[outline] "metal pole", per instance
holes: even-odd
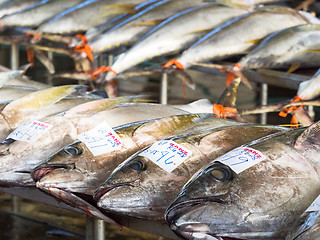
[[[86,216],[86,240],[93,240],[93,229],[94,221],[93,217],[88,216],[87,214]]]
[[[159,84],[161,84],[160,89],[160,103],[163,104],[167,104],[168,100],[168,74],[166,73],[162,73],[161,83]]]
[[[264,83],[262,84],[261,85],[260,102],[260,103],[262,106],[267,105],[268,95],[268,85]],[[260,116],[260,123],[263,124],[267,124],[267,113],[262,113]]]
[[[93,240],[104,240],[105,238],[105,222],[102,220],[98,219],[94,219],[93,222]]]
[[[17,43],[13,43],[11,46],[11,69],[13,70],[17,70],[19,67],[19,46]],[[15,214],[16,213],[20,212],[21,199],[15,196],[12,196],[11,204],[12,210]]]

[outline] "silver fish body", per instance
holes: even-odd
[[[318,162],[319,140],[318,134],[320,121],[306,129],[290,130],[250,144],[244,145],[244,148],[249,147],[245,152],[252,152],[253,159],[262,158],[260,162],[237,173],[232,170],[231,165],[243,163],[250,158],[232,152],[224,158],[217,159],[210,164],[200,173],[192,178],[185,186],[177,198],[166,211],[166,219],[175,233],[187,239],[206,239],[206,237],[227,237],[245,239],[283,239],[292,225],[320,193],[320,183]],[[235,161],[230,165],[223,164],[230,159]]]
[[[320,92],[320,70],[317,71],[317,72],[311,79],[300,83],[297,93],[297,96],[304,100],[308,100],[313,99],[319,96]]]
[[[136,65],[141,62],[159,55],[176,53],[183,50],[206,34],[207,31],[213,29],[226,22],[234,18],[247,13],[248,11],[240,9],[217,5],[210,5],[206,6],[202,6],[191,8],[175,15],[163,22],[153,29],[127,51],[119,57],[115,63],[110,67],[116,72],[120,73]],[[105,80],[109,80],[115,77],[115,74],[108,72]]]
[[[117,47],[122,46],[129,46],[136,42],[146,33],[151,29],[172,15],[192,7],[199,6],[202,4],[204,4],[202,0],[163,0],[157,2],[149,7],[144,9],[131,17],[121,22],[109,30],[105,33],[100,35],[96,38],[90,40],[89,44],[93,52],[97,52],[108,51],[112,50]]]
[[[165,210],[173,200],[177,197],[183,186],[193,174],[206,165],[213,159],[221,155],[227,151],[251,140],[284,130],[283,128],[252,125],[231,125],[222,127],[213,128],[184,135],[171,138],[174,142],[185,148],[192,153],[189,157],[171,172],[168,172],[158,166],[147,157],[136,154],[127,160],[116,169],[103,185],[99,187],[93,196],[97,202],[98,206],[109,211],[124,215],[128,215],[144,219],[163,220]]]
[[[44,121],[54,126],[46,132],[45,137],[37,139],[34,143],[30,143],[19,141],[7,141],[1,144],[0,149],[1,154],[0,173],[0,186],[25,186],[29,185],[33,186],[34,182],[30,175],[31,170],[42,163],[59,150],[77,140],[77,135],[87,131],[95,127],[102,121],[107,121],[110,127],[114,127],[133,122],[151,119],[158,117],[170,116],[180,114],[185,114],[186,112],[177,108],[158,104],[131,104],[123,106],[114,107],[130,101],[130,97],[122,97],[122,98],[98,100],[79,105],[69,110],[62,116],[55,116],[47,119]]]
[[[307,212],[303,214],[301,218],[294,224],[293,228],[286,237],[285,240],[306,240],[319,239],[320,235],[320,212],[319,210],[317,211]]]
[[[40,2],[42,0],[27,0],[29,1],[23,0],[8,0],[1,3],[0,4],[0,18],[6,15],[8,15],[24,9],[31,6],[36,3]]]
[[[296,64],[302,67],[317,67],[320,60],[320,56],[318,52],[320,49],[320,24],[305,24],[288,28],[270,35],[256,48],[251,52],[242,58],[238,63],[241,69],[271,68],[282,68],[289,67],[293,64]]]
[[[308,23],[308,21],[304,18],[298,12],[288,8],[276,6],[267,6],[258,9],[252,13],[229,22],[220,28],[209,33],[182,53],[176,60],[185,68],[189,68],[193,63],[222,59],[229,56],[243,54],[246,52],[251,50],[256,45],[256,41],[264,38],[271,33],[290,27]]]
[[[12,14],[4,17],[0,19],[0,26],[13,26],[30,27],[34,27],[39,25],[43,22],[65,10],[78,4],[85,0],[69,0],[65,1],[59,0],[50,0],[48,1],[44,1],[44,3],[38,2],[42,3],[29,9]]]
[[[37,29],[37,31],[42,32],[56,34],[60,34],[76,32],[82,32],[87,30],[109,22],[114,21],[112,19],[116,20],[116,17],[124,17],[124,15],[134,11],[134,6],[144,2],[144,0],[111,0],[107,1],[101,0],[90,0],[84,2],[81,7],[76,6],[76,8],[72,11],[68,11],[59,15],[45,23],[41,24]]]

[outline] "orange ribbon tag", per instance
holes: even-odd
[[[225,112],[233,113],[237,113],[237,109],[235,108],[227,107],[223,107],[223,105],[219,104],[213,104],[213,112],[218,118],[222,118],[226,119],[226,115]]]
[[[34,65],[34,54],[32,50],[28,48],[26,50],[27,55],[27,59],[30,64],[31,64],[30,67],[32,68]]]
[[[115,74],[116,74],[118,73],[113,70],[113,68],[112,70],[110,66],[104,66],[104,65],[100,67],[95,69],[92,74],[91,77],[91,79],[97,79],[98,75],[104,72],[109,71]]]
[[[288,113],[293,113],[298,110],[298,109],[304,107],[302,106],[294,106],[292,107],[288,107],[283,109],[279,114],[279,116],[284,117],[286,117]],[[293,114],[291,121],[292,128],[297,127],[298,125],[298,121],[294,115]],[[295,96],[290,102],[290,103],[302,101],[303,99],[302,100],[299,96]]]
[[[184,70],[184,69],[183,65],[179,62],[177,60],[173,59],[174,60],[171,60],[161,67],[166,68],[167,68],[173,65],[174,65],[179,69]]]
[[[226,86],[229,86],[235,79],[235,74],[232,72],[227,72],[226,79]],[[240,70],[241,68],[239,64],[237,62],[235,65],[234,63],[234,68],[237,68],[237,70]]]
[[[82,52],[86,53],[87,57],[89,58],[89,60],[93,61],[92,49],[91,48],[88,44],[88,42],[86,36],[81,34],[76,34],[78,35],[74,36],[80,39],[81,39],[82,43],[81,44],[74,47],[73,48],[74,51],[77,52]]]
[[[33,33],[28,33],[28,31],[25,35],[27,36],[25,37],[33,37],[37,39],[38,40],[42,39],[41,38],[41,36],[37,34]]]

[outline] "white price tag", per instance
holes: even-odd
[[[77,138],[87,146],[94,156],[102,155],[117,149],[122,145],[122,142],[120,138],[116,133],[106,122],[102,122],[101,124],[94,128],[86,132],[82,133],[77,136]]]
[[[17,140],[26,142],[31,143],[35,141],[52,127],[52,125],[48,123],[37,121],[29,121],[25,123],[16,128],[13,132],[9,134],[7,138],[11,138]]]
[[[320,194],[309,207],[306,211],[307,212],[317,211],[320,210]]]
[[[259,151],[249,147],[239,147],[227,153],[215,160],[229,166],[232,170],[238,174],[239,173],[262,161],[263,160],[267,158],[260,152]]]
[[[146,157],[152,161],[160,167],[166,171],[170,173],[184,161],[193,153],[189,151],[189,150],[171,140],[162,140],[164,141],[159,141],[154,143],[153,145],[142,152],[138,155]]]

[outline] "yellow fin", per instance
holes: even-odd
[[[134,9],[135,5],[133,4],[115,4],[113,5],[107,5],[102,7],[102,9],[110,9],[119,8]]]
[[[247,41],[244,43],[259,43],[263,40],[261,39],[255,39]]]
[[[299,52],[298,54],[307,53],[320,53],[320,49],[307,49],[309,50],[304,50]]]
[[[66,85],[64,86],[54,87],[42,90],[35,92],[33,92],[13,101],[9,104],[2,110],[2,114],[10,118],[19,111],[19,112],[28,111],[36,111],[40,109],[55,103],[67,96],[76,91],[77,85]]]
[[[298,69],[301,65],[302,64],[292,64],[290,68],[288,69],[287,73],[291,73]]]
[[[189,34],[206,34],[212,31],[212,29],[203,29],[201,30],[189,32]]]
[[[164,20],[160,19],[162,20],[156,20],[146,21],[138,23],[133,24],[132,26],[154,26],[159,24]]]

